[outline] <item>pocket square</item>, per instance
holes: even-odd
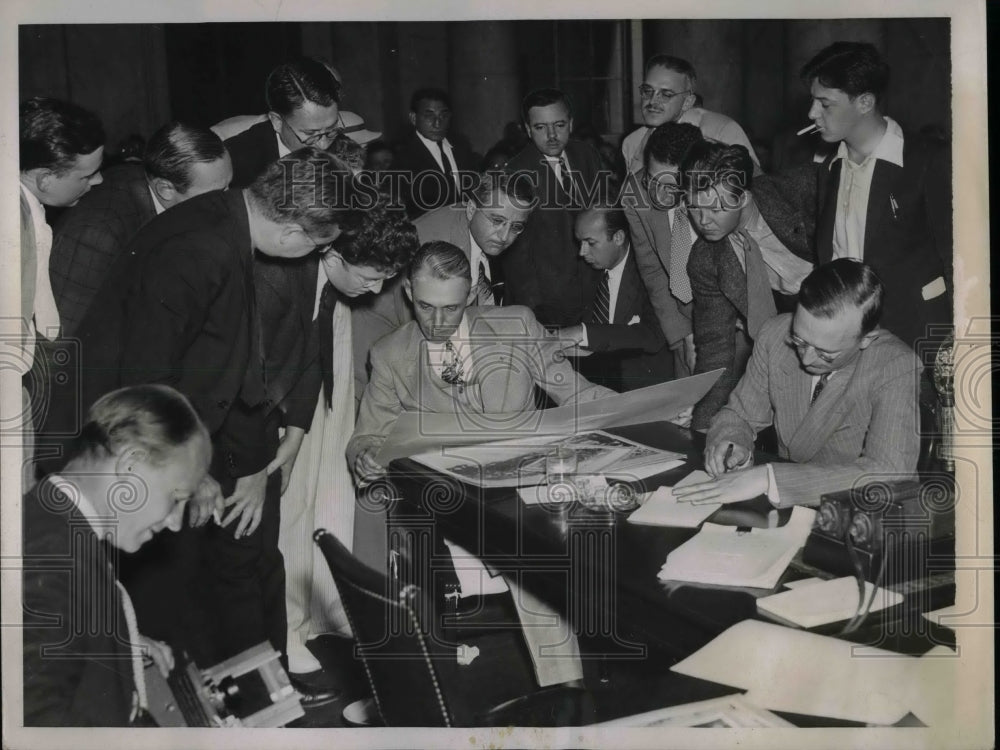
[[[940,296],[946,292],[946,285],[943,277],[939,276],[921,288],[921,292],[923,300],[928,301]]]
[[[634,315],[628,323],[629,326],[638,324],[642,321],[639,315]]]

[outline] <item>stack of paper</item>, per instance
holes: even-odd
[[[718,585],[764,588],[773,588],[798,550],[802,547],[813,525],[815,511],[797,505],[787,523],[784,527],[742,531],[730,526],[705,523],[700,532],[668,555],[667,561],[659,573],[659,579]]]
[[[860,608],[858,585],[854,577],[844,577],[827,581],[815,582],[757,600],[757,607],[759,611],[781,622],[807,628],[851,619]],[[869,611],[874,612],[896,605],[903,600],[903,595],[881,588],[876,592]],[[865,604],[872,597],[873,583],[865,582]]]
[[[629,522],[639,524],[691,528],[695,528],[722,506],[719,504],[695,504],[678,500],[672,493],[672,487],[659,487],[642,506],[628,517]],[[705,471],[695,470],[674,485],[678,487],[708,481],[712,478]]]

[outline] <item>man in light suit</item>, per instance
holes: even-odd
[[[346,456],[360,485],[368,484],[386,473],[374,458],[401,412],[515,413],[534,409],[534,387],[542,388],[556,404],[570,404],[613,395],[613,391],[594,385],[575,373],[561,352],[559,340],[544,330],[529,309],[523,307],[467,306],[471,278],[468,261],[461,249],[444,241],[423,244],[413,259],[404,287],[413,304],[416,320],[378,342],[372,352],[372,378],[366,390]],[[576,640],[548,607],[508,580],[520,615],[540,686],[583,679]]]
[[[843,257],[861,258],[878,272],[886,286],[885,326],[914,349],[929,336],[931,326],[945,327],[952,322],[952,214],[950,145],[904,133],[899,124],[882,113],[889,68],[873,45],[859,42],[836,42],[818,53],[802,70],[802,77],[810,86],[812,103],[809,114],[825,143],[840,145],[819,165],[816,232],[818,262]]]
[[[708,431],[705,454],[706,468],[714,480],[674,490],[679,498],[696,502],[736,502],[765,494],[777,506],[819,502],[820,494],[847,489],[879,478],[904,479],[915,475],[919,451],[917,390],[921,366],[913,351],[895,336],[879,326],[883,295],[882,282],[868,265],[852,259],[840,259],[817,267],[802,283],[796,312],[771,318],[760,330],[748,369]],[[773,423],[777,433],[779,457],[792,461],[749,468],[756,433]]]
[[[367,483],[385,473],[374,459],[399,414],[404,411],[487,413],[508,413],[535,409],[533,390],[538,385],[559,405],[597,399],[614,393],[577,375],[559,350],[564,343],[544,330],[529,309],[519,307],[469,306],[467,301],[471,281],[468,260],[460,249],[444,241],[423,244],[411,264],[404,288],[413,305],[415,320],[379,341],[371,351],[372,376],[362,400],[355,430],[347,450],[348,460],[360,482]],[[525,366],[499,368],[492,365],[505,359]]]
[[[680,172],[684,158],[691,147],[702,139],[700,131],[692,124],[668,122],[654,129],[647,140],[643,153],[644,167],[637,172],[629,173],[623,186],[620,199],[628,220],[637,266],[673,357],[674,375],[681,378],[693,374],[695,365],[695,351],[691,320],[693,298],[687,273],[687,261],[697,236],[692,226],[683,199]]]
[[[782,195],[778,185],[765,176],[752,178],[752,163],[744,147],[702,141],[690,149],[682,169],[682,181],[688,196],[688,210],[700,238],[693,247],[687,264],[694,300],[694,340],[697,356],[696,373],[708,372],[721,367],[726,371],[693,409],[692,428],[705,429],[742,374],[761,325],[776,314],[792,308],[799,285],[813,268],[808,226],[804,217]]]
[[[577,370],[591,381],[621,392],[671,380],[673,376],[671,357],[658,321],[642,282],[628,235],[628,223],[621,207],[604,205],[585,210],[576,217],[575,230],[582,258],[603,275],[596,295],[580,325],[561,329],[560,335],[591,354],[577,358]]]
[[[50,268],[52,285],[64,333],[72,336],[104,280],[106,273],[117,257],[126,251],[129,242],[141,226],[155,216],[180,203],[203,193],[227,188],[233,173],[231,161],[220,138],[210,131],[173,121],[159,129],[150,139],[146,147],[142,165],[124,164],[105,171],[102,184],[85,195],[75,207],[61,216],[55,227]]]
[[[544,89],[527,94],[522,105],[522,115],[531,140],[504,168],[513,179],[529,181],[538,196],[539,206],[527,228],[503,255],[506,304],[529,306],[544,326],[557,327],[579,324],[597,288],[598,274],[578,256],[573,235],[574,214],[581,206],[593,204],[608,189],[614,173],[602,170],[600,155],[591,145],[570,138],[573,122],[570,100],[565,93],[555,89]]]

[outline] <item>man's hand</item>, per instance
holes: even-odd
[[[718,477],[729,471],[744,468],[752,464],[752,454],[749,448],[727,440],[723,440],[707,446],[705,452],[705,470],[713,477]]]
[[[684,360],[688,367],[691,373],[695,373],[696,359],[696,354],[694,342],[694,338],[693,333],[685,336],[682,343]]]
[[[299,427],[286,427],[274,459],[267,465],[266,472],[269,477],[276,470],[281,470],[281,494],[283,495],[287,488],[295,462],[306,431]]]
[[[225,500],[225,505],[230,508],[229,512],[222,521],[222,526],[226,527],[239,515],[240,519],[234,533],[234,538],[238,538],[252,534],[260,523],[266,491],[267,479],[267,473],[266,469],[255,474],[238,478],[233,494]]]
[[[201,527],[212,517],[214,513],[218,513],[220,518],[225,509],[225,503],[220,486],[216,480],[207,474],[188,503],[188,520],[191,527]]]
[[[359,488],[362,488],[376,481],[386,475],[386,470],[374,460],[378,452],[376,447],[369,447],[362,450],[358,455],[355,461],[354,468],[355,479]]]
[[[579,346],[584,339],[584,327],[582,323],[577,325],[560,328],[558,334],[559,339],[564,348],[568,348],[573,345]]]
[[[684,428],[689,428],[691,424],[693,413],[693,406],[685,409],[667,421]]]
[[[767,466],[758,466],[721,475],[710,481],[673,488],[672,494],[680,501],[696,504],[733,503],[751,499],[767,493],[769,484]]]
[[[139,633],[139,642],[143,652],[151,658],[164,678],[167,678],[174,667],[174,658],[170,647],[166,643],[152,639]]]

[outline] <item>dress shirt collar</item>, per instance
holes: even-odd
[[[37,236],[39,228],[47,225],[45,218],[45,208],[32,191],[25,186],[22,181],[20,185],[22,192],[29,206],[33,226]]]
[[[280,134],[276,130],[275,137],[277,141],[278,154],[278,158],[282,158],[287,155],[291,153],[291,151],[284,143],[280,138]]]
[[[619,262],[613,267],[607,270],[609,277],[609,285],[614,284],[620,284],[630,252],[630,246],[629,246]]]
[[[155,192],[147,182],[147,187],[152,198],[155,214],[158,215],[162,214],[166,209],[159,200]]]
[[[903,155],[904,137],[901,127],[891,118],[887,116],[883,118],[886,123],[886,130],[873,152],[861,164],[879,159],[903,168]],[[836,154],[830,163],[830,168],[839,159],[848,160],[848,148],[845,141],[841,141]]]
[[[418,138],[431,153],[436,157],[440,157],[441,151],[438,146],[438,143],[424,137],[418,130],[414,131]],[[451,151],[452,146],[446,136],[440,143],[442,148],[446,151]]]

